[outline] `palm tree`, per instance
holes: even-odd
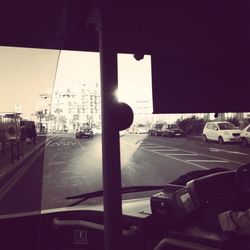
[[[63,129],[64,131],[66,126],[67,120],[68,119],[64,116],[62,114],[59,118],[59,123],[63,125],[61,126]]]
[[[50,113],[46,115],[46,119],[48,123],[48,130],[51,131],[53,126],[54,128],[55,126],[56,118],[57,117],[53,114]]]
[[[58,108],[57,107],[54,111],[54,112],[56,115],[56,121],[58,122],[57,129],[59,128],[64,129],[65,127],[66,122],[67,124],[67,119],[64,115],[60,114],[64,111],[62,109]]]
[[[46,116],[44,112],[41,110],[42,111],[37,111],[35,115],[36,115],[36,116],[39,120],[39,133],[41,133],[42,129],[42,121],[41,123],[42,118],[44,118]]]

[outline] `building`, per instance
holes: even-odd
[[[52,100],[51,113],[53,120],[54,118],[53,126],[52,130],[59,132],[64,131],[74,132],[80,127],[84,124],[88,123],[92,127],[101,127],[101,109],[100,92],[100,88],[98,84],[96,84],[90,88],[90,87],[85,84],[82,84],[79,91],[74,91],[70,89],[62,90],[55,90],[53,96]]]
[[[67,90],[55,90],[53,94],[52,100],[51,113],[51,122],[53,125],[51,126],[52,132],[61,132],[70,131],[74,129],[74,119],[78,109],[77,100],[77,93],[69,89],[65,89]]]
[[[92,127],[98,127],[98,129],[101,125],[101,105],[100,88],[98,84],[95,84],[94,87],[90,88],[85,84],[82,84],[80,91],[80,93],[78,96],[78,111],[77,113],[78,117],[77,123],[77,127],[81,127],[81,124],[87,123]]]

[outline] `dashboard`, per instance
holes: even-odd
[[[232,209],[236,206],[234,204],[237,194],[237,189],[235,181],[235,171],[228,171],[224,172],[215,173],[210,175],[197,178],[187,183],[187,186],[194,192],[196,197],[199,202],[201,207],[205,208],[209,208],[213,210],[218,213],[228,210]]]
[[[197,178],[189,182],[186,186],[168,184],[164,189],[150,197],[123,201],[123,208],[122,227],[123,239],[120,249],[141,249],[150,250],[173,249],[236,249],[228,247],[235,243],[235,236],[232,241],[232,235],[226,233],[221,231],[218,225],[210,223],[217,218],[212,216],[206,211],[213,211],[214,215],[226,210],[234,208],[238,203],[237,197],[238,192],[235,184],[234,171],[226,171]],[[104,226],[103,205],[80,206],[47,210],[18,214],[0,216],[1,228],[5,228],[1,233],[1,243],[7,249],[71,250],[74,249],[99,250],[104,249]],[[237,244],[241,244],[250,245],[249,237],[245,239],[241,238],[236,240]],[[242,246],[238,249],[247,249]]]

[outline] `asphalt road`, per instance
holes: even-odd
[[[87,138],[77,139],[72,135],[58,135],[58,139],[48,144],[42,153],[27,169],[13,179],[2,193],[0,193],[0,213],[4,214],[51,208],[55,208],[69,205],[73,201],[65,200],[66,197],[83,193],[90,192],[102,189],[101,148],[101,136],[96,136],[93,138]],[[184,138],[176,138],[154,137],[146,135],[125,135],[120,137],[121,147],[122,186],[141,185],[164,185],[172,181],[181,175],[194,170],[199,170],[210,169],[216,167],[222,167],[228,169],[236,169],[246,163],[250,162],[250,148],[244,148],[237,144],[230,144],[220,145],[217,143],[197,141]],[[135,199],[142,194],[133,194],[126,197]]]

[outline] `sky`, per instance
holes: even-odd
[[[126,102],[131,105],[135,100],[142,99],[146,98],[152,101],[152,89],[151,66],[151,56],[144,56],[143,60],[138,61],[134,59],[133,55],[129,55],[119,54],[118,57],[118,83],[119,81],[118,96],[119,100]]]
[[[0,112],[14,112],[17,105],[25,118],[31,118],[31,114],[35,114],[35,104],[39,99],[39,95],[47,93],[48,89],[65,89],[69,88],[73,90],[77,90],[80,84],[85,83],[90,88],[100,81],[99,53],[50,50],[25,48],[5,47],[0,47],[0,85],[1,89],[0,94]],[[118,75],[119,89],[118,93],[120,101],[124,101],[132,105],[137,98],[145,98],[152,99],[151,86],[151,73],[150,56],[145,56],[143,60],[139,61],[134,60],[133,55],[118,54]]]
[[[59,51],[55,50],[33,49],[9,47],[0,47],[0,112],[15,112],[15,105],[19,105],[23,114],[28,117],[35,112],[35,103],[40,94],[46,93],[48,88],[53,87],[57,63],[59,55]]]
[[[77,91],[77,90],[81,84],[86,84],[90,88],[96,85],[94,83],[100,83],[99,55],[98,53],[88,52],[64,51],[60,51],[60,59],[58,65],[57,73],[55,81],[55,89],[65,90],[69,88],[69,89]]]
[[[99,53],[87,52],[61,51],[60,58],[55,85],[55,89],[65,89],[69,88],[76,91],[81,84],[85,84],[90,88],[95,86],[95,83],[100,83],[100,70]],[[123,101],[129,104],[134,104],[135,100],[139,98],[147,98],[152,101],[151,71],[150,56],[145,56],[143,60],[137,62],[133,57],[133,55],[127,54],[118,54],[118,83],[119,87],[117,93],[119,101]]]

